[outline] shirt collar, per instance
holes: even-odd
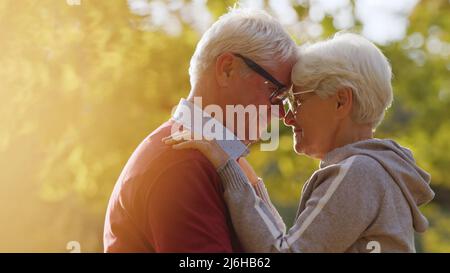
[[[184,126],[183,127],[205,137],[213,137],[210,132],[203,130],[205,124],[214,123],[214,128],[216,132],[222,132],[222,138],[216,140],[219,145],[231,158],[236,159],[240,157],[245,156],[249,153],[249,149],[247,147],[235,134],[216,119],[196,105],[182,98],[171,118]]]

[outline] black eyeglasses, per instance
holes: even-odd
[[[269,99],[272,105],[280,105],[282,109],[283,107],[283,101],[288,97],[289,93],[289,88],[277,80],[269,73],[265,70],[259,65],[250,59],[237,53],[233,53],[235,56],[241,58],[245,63],[248,67],[268,81],[274,85],[275,85],[276,89],[270,96]]]

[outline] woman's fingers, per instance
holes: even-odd
[[[169,136],[162,138],[162,141],[166,144],[172,145],[176,143],[178,143],[185,140],[189,140],[192,139],[192,133],[188,131],[184,131],[180,132],[176,132]]]
[[[177,150],[186,149],[195,149],[201,152],[204,156],[208,158],[213,165],[217,168],[225,164],[229,157],[227,153],[219,146],[215,140],[208,140],[200,138],[198,139],[194,138],[190,132],[191,138],[186,138],[186,135],[182,134],[175,134],[169,137],[164,138],[163,140],[165,144],[172,145],[172,148]]]
[[[211,158],[211,153],[209,147],[211,145],[209,141],[205,140],[184,140],[180,142],[179,143],[172,146],[175,149],[196,149],[203,153],[206,157]]]
[[[177,144],[173,145],[172,148],[177,149],[198,149],[198,145],[195,143],[198,141],[194,140],[184,140],[186,141],[182,141]]]
[[[185,141],[183,139],[179,139],[171,138],[170,137],[164,140],[164,142],[165,144],[172,145]]]

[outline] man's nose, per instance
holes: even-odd
[[[288,110],[288,111],[284,117],[283,120],[285,125],[288,126],[294,126],[295,124],[295,118],[293,112],[290,110]]]

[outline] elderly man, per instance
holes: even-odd
[[[255,252],[415,252],[414,231],[421,232],[426,230],[428,223],[418,207],[432,200],[434,194],[429,185],[430,175],[417,166],[411,152],[391,140],[373,139],[373,131],[379,125],[392,101],[391,68],[388,61],[379,49],[366,39],[355,34],[340,34],[329,40],[306,46],[300,50],[300,57],[292,72],[293,90],[290,97],[290,109],[285,118],[285,123],[293,129],[294,151],[321,160],[320,167],[305,184],[294,226],[286,232],[285,225],[271,204],[263,183],[244,159],[239,160],[239,165],[228,157],[214,141],[202,140],[187,140],[174,146],[177,150],[189,148],[199,149],[208,157],[220,174],[225,190],[225,197],[237,234],[246,251]],[[166,143],[173,144],[180,141],[176,138],[168,138]]]
[[[274,105],[281,105],[291,83],[290,74],[297,57],[295,44],[277,21],[263,11],[235,9],[223,16],[207,30],[199,42],[190,63],[190,72],[191,90],[187,100],[182,99],[172,119],[162,125],[148,136],[138,147],[129,160],[121,174],[112,193],[106,215],[104,231],[104,252],[240,252],[242,248],[236,237],[223,196],[223,188],[218,174],[213,165],[198,151],[176,151],[165,145],[160,139],[171,134],[175,128],[186,128],[194,130],[203,124],[194,124],[200,121],[182,113],[186,110],[201,114],[200,122],[213,119],[205,108],[211,104],[226,112],[228,105],[262,105],[269,108]],[[243,134],[240,139],[220,141],[227,154],[236,159],[246,152],[246,146],[251,142]],[[216,129],[227,135],[235,133],[233,128],[227,128],[216,123]],[[223,118],[213,117],[220,122],[225,122]],[[247,120],[246,127],[250,126],[251,121]],[[202,103],[198,103],[200,97]]]

